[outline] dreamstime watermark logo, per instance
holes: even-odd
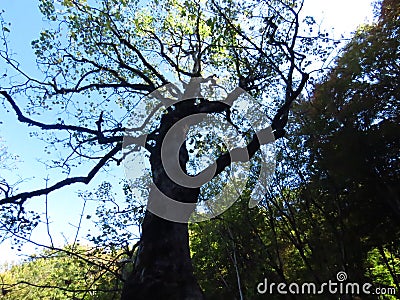
[[[180,164],[180,150],[183,143],[187,143],[189,135],[194,132],[203,144],[207,144],[210,140],[205,140],[203,136],[210,136],[218,143],[218,147],[225,149],[230,154],[229,173],[225,175],[222,186],[217,193],[205,201],[194,203],[185,203],[164,194],[153,182],[148,186],[151,196],[147,205],[147,209],[162,218],[177,222],[198,222],[210,219],[224,212],[239,198],[246,186],[251,170],[250,157],[247,146],[250,141],[243,136],[251,134],[256,135],[259,143],[261,152],[259,164],[259,173],[251,195],[249,207],[254,207],[266,192],[270,181],[275,170],[275,162],[274,134],[265,113],[255,99],[241,88],[229,89],[228,85],[210,78],[191,78],[190,82],[184,83],[167,84],[146,96],[139,107],[142,112],[137,112],[131,117],[128,128],[125,132],[123,144],[125,173],[128,180],[137,176],[138,170],[137,157],[145,155],[142,148],[159,147],[159,151],[155,155],[160,155],[163,169],[171,181],[178,186],[189,189],[202,187],[215,179],[217,172],[217,163],[211,148],[206,155],[202,154],[203,169],[195,174],[189,175],[182,168]],[[176,118],[170,125],[162,124],[163,116],[167,113]],[[185,109],[189,109],[193,112],[185,114]],[[178,115],[175,110],[182,110]],[[189,149],[194,153],[197,149]]]
[[[264,282],[260,282],[257,286],[257,292],[260,294],[279,294],[284,295],[288,294],[299,295],[337,294],[346,295],[359,295],[363,294],[370,295],[396,295],[396,289],[393,287],[376,287],[369,283],[363,283],[363,284],[351,282],[345,282],[348,278],[347,273],[343,271],[339,271],[336,276],[336,281],[331,280],[319,284],[308,282],[300,284],[298,283],[287,283],[279,282],[281,283],[269,282],[265,277]]]

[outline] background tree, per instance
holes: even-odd
[[[394,1],[383,1],[378,7],[379,15],[375,24],[360,27],[330,72],[317,83],[310,98],[301,100],[294,108],[288,137],[280,148],[276,177],[272,189],[262,203],[265,209],[256,209],[251,213],[259,217],[245,218],[243,213],[227,212],[220,218],[224,221],[199,224],[192,227],[193,260],[199,281],[207,286],[207,291],[211,298],[230,297],[240,299],[239,287],[245,294],[245,298],[255,298],[254,279],[246,281],[248,277],[256,277],[260,283],[265,277],[275,282],[325,282],[330,279],[335,279],[339,270],[346,271],[351,282],[370,282],[377,286],[398,288],[400,272],[398,267],[399,209],[398,171],[399,159],[398,152],[399,112],[399,4]],[[215,277],[216,286],[209,286],[208,277]],[[254,229],[242,236],[242,230],[252,225]],[[220,234],[228,224],[232,234]],[[362,295],[367,299],[382,299],[376,295]],[[236,253],[237,263],[231,261],[232,253]],[[253,266],[251,274],[245,271],[247,266]],[[385,295],[386,299],[394,299],[399,296]],[[209,242],[199,243],[202,238]],[[251,263],[247,261],[247,257],[251,257]],[[237,265],[240,277],[236,272]]]
[[[10,265],[5,265],[0,275],[1,281],[2,299],[25,299],[29,300],[44,299],[115,299],[119,297],[121,281],[119,279],[119,273],[113,262],[118,253],[108,253],[96,248],[91,249],[77,245],[70,245],[62,249],[46,250],[33,256],[22,264]]]
[[[399,48],[398,21],[399,5],[384,0],[377,24],[363,28],[357,33],[325,82],[317,85],[312,101],[303,105],[302,113],[305,126],[304,131],[307,135],[306,150],[310,145],[310,182],[304,192],[310,188],[317,191],[312,185],[318,185],[319,191],[312,197],[325,199],[321,206],[329,211],[334,212],[332,222],[336,225],[340,239],[336,245],[341,245],[342,267],[350,272],[355,272],[354,277],[360,280],[364,275],[361,270],[368,251],[373,247],[379,245],[391,244],[396,241],[399,233],[399,191],[396,183],[399,178],[397,166],[399,162],[396,150],[399,146],[397,136],[398,127],[399,85],[398,78],[399,72],[397,55]],[[384,14],[389,6],[390,14]],[[317,118],[320,114],[324,118]]]

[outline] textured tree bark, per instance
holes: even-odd
[[[177,223],[162,219],[150,212],[147,212],[143,224],[143,228],[141,240],[136,259],[133,273],[125,283],[121,299],[124,300],[150,300],[154,299],[173,300],[200,300],[204,299],[203,294],[193,274],[193,269],[190,256],[188,233],[188,225],[183,223]]]
[[[163,219],[147,210],[145,216],[142,226],[142,235],[135,261],[133,273],[125,283],[121,300],[142,300],[161,299],[170,300],[200,300],[204,299],[203,294],[193,274],[193,268],[190,257],[188,227],[188,223],[179,223]],[[154,201],[159,194],[158,190],[162,190],[163,194],[182,202],[191,203],[196,203],[199,193],[199,189],[185,188],[178,185],[171,181],[160,164],[154,164],[153,171],[153,179],[156,183],[150,192],[149,202]],[[188,213],[187,218],[191,217]]]

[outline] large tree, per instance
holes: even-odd
[[[149,205],[162,202],[167,198],[189,205],[185,215],[179,215],[180,222],[165,219],[147,209],[142,225],[142,233],[132,273],[124,285],[122,299],[203,299],[203,294],[193,274],[188,241],[188,219],[199,199],[200,187],[186,186],[171,179],[162,157],[164,144],[171,146],[172,155],[166,160],[176,159],[184,174],[193,177],[191,163],[205,141],[200,139],[194,150],[184,141],[189,127],[197,126],[208,115],[217,116],[241,132],[246,145],[234,149],[239,156],[232,158],[229,152],[221,145],[214,151],[215,169],[210,178],[224,181],[223,172],[230,168],[234,160],[250,160],[267,140],[259,134],[270,131],[276,139],[283,138],[291,104],[301,93],[308,79],[305,69],[309,63],[306,54],[314,50],[313,45],[319,36],[312,38],[299,35],[300,25],[299,14],[303,1],[289,0],[257,1],[148,1],[144,7],[140,1],[122,0],[77,1],[65,0],[58,4],[50,0],[40,0],[40,10],[50,22],[49,28],[41,32],[39,39],[33,42],[39,68],[43,74],[43,78],[33,78],[24,72],[5,47],[0,55],[20,77],[3,80],[0,93],[6,106],[17,115],[18,121],[50,133],[45,138],[50,147],[65,147],[71,152],[58,160],[53,160],[53,167],[60,168],[61,174],[71,174],[63,178],[52,178],[46,187],[31,191],[13,192],[5,180],[0,206],[14,209],[11,225],[18,226],[18,217],[24,216],[24,205],[28,199],[45,195],[69,185],[79,183],[87,184],[104,168],[113,163],[119,166],[130,153],[122,153],[124,134],[128,129],[128,115],[138,120],[145,111],[144,123],[135,125],[148,130],[144,134],[126,139],[129,143],[137,143],[147,151],[151,168],[152,185],[149,194]],[[270,126],[251,131],[238,110],[230,107],[246,92],[252,95],[270,120]],[[218,86],[218,78],[225,78],[227,94],[221,99],[214,100],[204,92],[203,86]],[[86,165],[89,169],[86,175],[72,175],[77,164]],[[184,122],[174,137],[168,134],[175,125]],[[6,46],[8,30],[3,21],[3,41]],[[202,115],[197,121],[185,122],[192,115]],[[143,97],[148,96],[156,101],[144,103]],[[314,20],[307,18],[305,24],[312,25]],[[147,127],[148,121],[152,116],[156,120]]]

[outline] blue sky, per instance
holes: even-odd
[[[44,178],[51,175],[51,171],[45,169],[41,163],[37,161],[38,156],[43,156],[43,144],[29,137],[30,128],[18,123],[13,113],[5,113],[2,106],[0,109],[0,119],[3,123],[0,127],[0,135],[3,139],[10,153],[18,154],[20,158],[18,169],[6,174],[4,170],[0,170],[1,174],[11,176],[17,181],[17,175],[28,180],[20,187],[29,190],[39,187],[43,187],[45,183]],[[42,17],[37,6],[40,1],[32,0],[0,0],[0,10],[5,10],[3,17],[11,24],[10,47],[15,54],[14,58],[20,62],[23,69],[29,74],[38,75],[33,52],[30,44],[33,39],[37,38],[41,30],[46,27],[46,23],[42,21]],[[317,23],[321,23],[321,27],[326,29],[335,28],[334,33],[337,38],[342,34],[349,36],[350,32],[355,30],[358,24],[364,23],[367,19],[371,19],[372,11],[370,0],[305,0],[304,15],[310,15],[315,16]],[[76,194],[79,189],[93,188],[105,178],[99,175],[89,187],[81,185],[53,193],[49,195],[49,207],[52,217],[52,230],[55,241],[60,244],[64,243],[63,235],[70,239],[75,235],[73,224],[77,224],[83,203]],[[17,259],[15,253],[11,251],[9,243],[4,243],[0,248],[0,261]],[[43,225],[32,237],[43,242],[49,241]],[[30,201],[31,208],[43,208],[44,198],[37,198]],[[116,178],[124,176],[122,168],[107,176]],[[34,247],[26,245],[22,252],[27,253],[34,251]],[[94,205],[88,205],[86,213],[93,215]],[[5,66],[0,61],[0,74],[5,73]]]
[[[32,129],[18,122],[14,113],[6,113],[1,107],[0,116],[0,135],[9,152],[19,156],[18,168],[11,171],[0,170],[2,177],[11,178],[10,183],[21,179],[25,181],[19,185],[21,191],[27,191],[45,187],[45,178],[55,179],[51,170],[47,170],[38,159],[45,159],[43,148],[45,144],[30,137],[29,133]],[[14,54],[14,59],[21,63],[21,68],[33,76],[40,76],[36,66],[34,52],[31,47],[31,41],[37,38],[41,30],[46,28],[47,23],[42,20],[42,16],[38,8],[39,1],[27,0],[0,0],[0,9],[5,11],[3,16],[6,21],[11,23],[10,30],[9,47]],[[51,231],[54,242],[60,245],[65,244],[65,238],[70,241],[74,238],[76,230],[74,226],[78,223],[82,209],[83,203],[82,199],[77,196],[78,191],[94,188],[105,179],[105,175],[96,177],[90,186],[79,184],[50,194],[48,198],[48,207],[51,218]],[[18,259],[10,248],[9,243],[4,243],[0,248],[0,260],[13,260]],[[43,212],[45,197],[37,197],[28,201],[28,208]],[[44,223],[34,233],[32,238],[45,243],[49,241]],[[94,203],[87,203],[84,215],[94,215],[95,208]],[[31,245],[26,245],[21,253],[32,253],[35,248]],[[6,73],[4,63],[0,62],[0,74]],[[121,179],[124,175],[122,168],[115,171]],[[112,180],[115,174],[109,174],[106,178]],[[87,169],[83,169],[81,174],[86,176]],[[86,233],[86,228],[81,231],[83,237]],[[92,226],[91,221],[87,221],[87,227]]]

